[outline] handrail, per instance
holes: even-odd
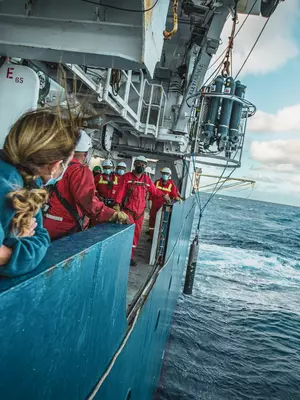
[[[111,107],[118,116],[124,119],[124,123],[132,127],[133,131],[145,135],[150,134],[158,137],[159,129],[163,124],[166,108],[167,96],[162,85],[155,83],[151,83],[146,79],[142,70],[139,70],[140,75],[140,79],[138,83],[139,88],[132,80],[133,76],[132,71],[120,70],[119,92],[115,93],[111,85],[112,68],[106,69],[106,75],[102,70],[102,81],[97,83],[87,74],[84,71],[80,66],[71,64],[65,64],[67,68],[77,75],[89,88],[97,94],[98,101],[106,103]],[[132,91],[138,96],[134,99],[136,102],[136,110],[129,106]],[[155,117],[154,109],[157,113],[156,118],[150,124],[151,112]],[[146,117],[145,121],[141,121],[143,111],[146,111]]]

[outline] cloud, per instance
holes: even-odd
[[[299,169],[300,165],[300,139],[293,139],[289,140],[260,141],[253,141],[250,148],[251,156],[253,160],[257,161],[266,166],[275,167],[280,165],[280,169],[284,172],[288,169]]]
[[[267,183],[273,184],[277,182],[276,181],[274,177],[273,179],[272,177],[260,174],[259,174],[255,176],[255,181],[257,181]]]
[[[300,139],[294,139],[261,141],[257,140],[252,142],[249,147],[249,160],[247,159],[242,168],[236,171],[232,176],[238,178],[242,177],[256,181],[255,189],[251,198],[255,198],[261,200],[284,203],[299,206],[300,202]],[[209,168],[200,164],[205,174],[214,174],[219,176],[223,170],[213,167]],[[245,197],[248,193],[243,191],[239,194],[236,190],[230,191],[223,192],[229,195],[235,195]],[[206,180],[201,185],[208,184]]]
[[[299,186],[300,186],[300,176],[299,174],[296,176],[292,176],[287,180],[294,185]],[[299,192],[299,188],[296,188],[297,192]]]
[[[299,52],[296,40],[293,35],[293,31],[298,21],[300,13],[300,5],[298,0],[290,0],[280,4],[270,19],[263,33],[243,69],[240,77],[247,74],[262,75],[278,69],[287,63],[287,61],[297,56]],[[233,67],[234,75],[239,69],[249,53],[266,20],[265,18],[250,15],[234,41],[233,60]],[[227,45],[232,23],[229,17],[222,32],[221,39],[224,45],[219,47],[216,58],[222,53]],[[239,23],[237,26],[237,30],[247,16],[239,14]]]
[[[271,171],[281,173],[294,174],[298,172],[298,171],[295,166],[294,166],[291,164],[277,164],[279,165],[274,165],[270,166],[266,165],[252,166],[251,169],[253,171]]]
[[[259,192],[259,196],[270,201],[279,201],[278,196],[280,196],[280,201],[291,204],[299,205],[300,197],[300,139],[289,139],[285,140],[253,141],[250,147],[250,153],[253,160],[259,163],[258,165],[252,165],[249,171],[249,176],[257,182],[257,187]]]
[[[257,111],[255,115],[249,119],[248,129],[252,131],[266,132],[300,132],[300,104],[296,104],[296,105],[284,107],[275,114],[271,114],[261,111]]]

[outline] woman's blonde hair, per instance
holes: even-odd
[[[83,121],[78,117],[72,116],[70,112],[66,116],[63,110],[56,107],[55,109],[45,108],[25,113],[19,119],[11,128],[9,133],[5,141],[3,151],[3,157],[5,161],[15,166],[23,177],[24,183],[24,187],[14,191],[10,192],[8,196],[15,211],[15,215],[12,222],[12,231],[17,234],[21,235],[29,229],[33,218],[48,199],[48,195],[46,189],[38,189],[34,187],[35,178],[38,176],[38,168],[61,160],[66,161],[70,156],[74,150],[79,137],[79,129]]]

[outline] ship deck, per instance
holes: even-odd
[[[154,266],[149,265],[150,256],[151,248],[151,244],[148,240],[150,236],[147,233],[149,226],[149,215],[146,211],[143,227],[143,230],[138,247],[137,247],[134,258],[137,263],[136,267],[131,265],[129,273],[127,292],[126,300],[128,309],[136,297],[138,297],[141,290],[148,279],[151,275],[154,269]]]

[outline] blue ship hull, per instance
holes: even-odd
[[[153,279],[152,287],[145,299],[142,307],[134,318],[134,322],[129,331],[126,316],[126,294],[130,255],[134,226],[104,225],[53,243],[45,259],[36,271],[23,277],[0,281],[0,294],[1,370],[0,387],[1,399],[81,399],[94,398],[104,400],[152,399],[158,383],[164,352],[170,331],[173,313],[181,287],[182,276],[189,248],[189,242],[194,214],[194,199],[190,198],[182,204],[174,205],[168,237],[168,245],[164,265]]]

